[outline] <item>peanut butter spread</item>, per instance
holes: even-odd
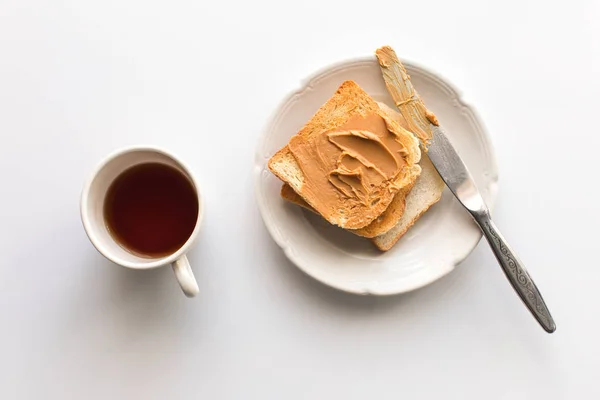
[[[334,207],[339,207],[340,203],[349,204],[351,209],[355,205],[361,204],[368,207],[375,205],[380,201],[383,191],[397,189],[393,184],[406,165],[407,150],[395,134],[388,129],[387,121],[378,114],[363,116],[354,116],[336,129],[318,134],[308,140],[297,137],[292,138],[288,146],[304,175],[304,182],[301,189],[303,197],[312,199],[314,204],[310,204],[326,217],[332,213]]]
[[[432,137],[432,133],[431,124],[435,125],[439,125],[437,118],[432,112],[428,110],[411,83],[410,77],[392,48],[388,46],[384,46],[376,51],[376,55],[378,59],[387,88],[391,95],[396,105],[408,124],[408,130],[417,135],[422,142],[425,148]]]

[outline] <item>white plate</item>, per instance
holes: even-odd
[[[374,98],[394,106],[384,84],[376,58],[370,57],[347,61],[326,68],[305,81],[281,103],[266,127],[258,144],[254,171],[257,201],[265,224],[273,238],[291,261],[307,274],[327,285],[345,291],[360,294],[386,295],[402,293],[425,286],[448,273],[474,249],[481,237],[481,233],[468,214],[446,188],[442,199],[420,218],[390,251],[381,254],[370,241],[330,225],[319,217],[285,201],[280,196],[281,183],[267,168],[267,160],[288,141],[312,116],[344,80],[354,80]],[[462,101],[457,90],[441,77],[410,62],[404,62],[413,83],[427,105],[438,117],[452,142],[472,173],[489,207],[493,207],[497,191],[497,168],[493,151],[483,126],[473,109]]]

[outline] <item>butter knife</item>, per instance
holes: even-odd
[[[556,330],[556,325],[537,287],[522,263],[505,240],[492,220],[487,206],[467,168],[443,131],[434,115],[427,110],[414,88],[406,71],[391,48],[383,47],[376,52],[387,88],[411,129],[428,147],[427,154],[443,180],[457,199],[471,215],[482,231],[507,278],[516,292],[534,317],[546,332],[551,333]]]

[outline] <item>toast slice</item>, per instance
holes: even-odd
[[[285,183],[289,184],[297,194],[329,222],[346,229],[359,229],[367,226],[387,209],[398,192],[411,184],[420,172],[419,160],[421,155],[418,139],[386,114],[377,103],[353,81],[346,81],[341,85],[333,96],[322,106],[305,126],[291,139],[289,144],[277,152],[269,161],[268,165],[270,170]],[[329,205],[319,201],[320,193],[305,188],[307,177],[289,147],[297,148],[302,145],[308,148],[315,143],[316,139],[325,133],[333,131],[343,126],[352,118],[365,118],[374,115],[384,120],[388,131],[394,135],[405,151],[405,164],[392,179],[385,180],[378,186],[369,189],[377,194],[377,201],[363,202],[340,195]],[[327,170],[320,179],[328,180]]]
[[[378,217],[365,227],[348,231],[357,235],[368,238],[373,238],[383,234],[390,230],[399,222],[400,218],[404,212],[406,204],[405,198],[414,184],[416,177],[414,181],[398,192],[386,210]],[[284,183],[281,190],[281,195],[284,199],[309,210],[316,213],[316,211],[298,194],[288,184]],[[378,102],[380,107],[389,117],[397,122],[402,127],[407,129],[408,125],[401,114],[383,103]]]
[[[360,236],[371,238],[375,246],[382,251],[388,251],[428,209],[440,199],[445,185],[432,163],[426,155],[422,154],[420,162],[421,172],[412,184],[399,191],[390,205],[384,213],[365,228],[350,231]],[[284,199],[314,212],[317,212],[307,203],[289,185],[283,184],[281,191],[281,195]],[[406,123],[402,115],[381,102],[379,106],[387,112],[402,125]],[[373,235],[373,232],[383,230],[383,234]]]

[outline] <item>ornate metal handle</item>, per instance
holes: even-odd
[[[475,220],[480,226],[496,257],[505,274],[513,287],[527,307],[546,332],[551,333],[556,330],[556,325],[540,293],[532,279],[523,265],[506,242],[491,219],[488,213],[474,215]]]

